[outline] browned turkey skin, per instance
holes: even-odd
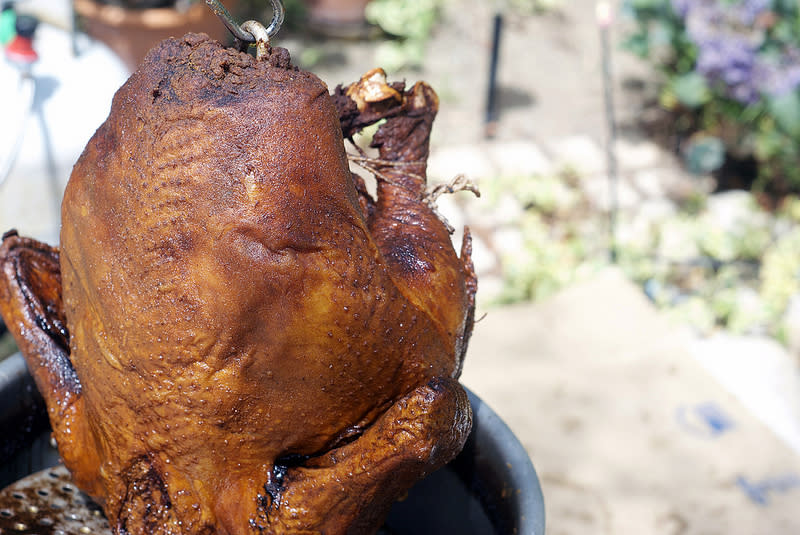
[[[258,60],[196,34],[160,43],[116,95],[108,120],[99,128],[75,166],[64,196],[60,250],[10,233],[1,247],[0,307],[45,398],[59,449],[77,484],[102,504],[116,534],[219,534],[372,533],[378,529],[391,503],[416,481],[455,457],[471,428],[471,407],[457,380],[472,325],[476,283],[471,263],[468,232],[459,259],[445,226],[427,204],[425,171],[430,129],[438,104],[435,93],[422,82],[407,91],[399,84],[389,86],[377,70],[331,96],[319,78],[291,66],[286,50],[276,49]],[[387,119],[373,138],[381,156],[371,161],[378,177],[378,198],[369,197],[360,178],[349,173],[343,138],[380,119]]]

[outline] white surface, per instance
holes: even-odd
[[[689,342],[688,347],[691,353],[713,377],[790,447],[800,455],[800,376],[797,365],[783,347],[773,340],[765,338],[737,336],[719,334],[706,339],[694,339]]]
[[[32,15],[36,17],[43,22],[64,29],[70,29],[72,22],[72,4],[71,0],[17,0],[15,8],[17,12]]]
[[[40,57],[31,70],[35,80],[34,111],[24,128],[24,137],[12,172],[0,189],[0,233],[14,227],[22,234],[53,243],[57,242],[61,194],[74,164],[90,137],[107,116],[113,95],[129,74],[111,50],[79,34],[77,56],[73,56],[71,33],[43,24],[38,29],[34,45]],[[20,71],[7,61],[0,58],[0,117],[5,118],[0,124],[0,163],[6,160],[20,130],[19,123],[23,118],[26,98],[20,88]]]

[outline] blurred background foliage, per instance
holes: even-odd
[[[386,71],[395,71],[405,68],[415,68],[423,63],[425,56],[425,47],[433,29],[439,20],[439,13],[446,0],[371,0],[366,7],[365,13],[367,21],[377,26],[390,38],[382,40],[376,48],[376,63],[383,66]]]
[[[800,131],[800,12],[796,0],[625,0],[624,11],[633,19],[635,29],[627,38],[625,47],[655,66],[663,76],[659,100],[662,107],[673,114],[672,124],[682,139],[681,150],[689,170],[698,173],[716,172],[726,161],[755,162],[757,170],[754,187],[782,192],[800,190],[800,170],[798,166]]]
[[[739,190],[697,199],[688,199],[676,209],[649,215],[645,213],[621,213],[617,237],[618,265],[634,281],[641,285],[649,299],[678,323],[689,325],[704,336],[721,327],[737,334],[769,335],[785,343],[787,324],[797,320],[800,306],[797,296],[800,290],[800,199],[789,195],[778,210],[766,210],[747,192]],[[480,184],[485,210],[499,210],[508,196],[518,199],[524,210],[510,225],[518,230],[520,247],[502,257],[503,287],[495,299],[496,305],[543,299],[576,282],[589,279],[611,263],[608,253],[607,213],[590,209],[590,200],[572,171],[565,169],[560,174],[537,176],[506,176]]]

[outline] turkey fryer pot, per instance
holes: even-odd
[[[537,475],[523,447],[503,421],[473,393],[468,391],[473,410],[473,429],[463,451],[449,464],[415,485],[404,499],[394,505],[379,535],[441,535],[445,533],[458,533],[462,535],[542,535],[544,531],[544,504]],[[99,508],[73,485],[66,469],[58,464],[58,454],[51,442],[44,404],[33,383],[21,355],[16,354],[0,362],[0,489],[9,486],[0,492],[0,535],[36,534],[41,535],[111,535],[108,523]]]

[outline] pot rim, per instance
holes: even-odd
[[[496,482],[493,486],[503,488],[510,503],[506,504],[512,509],[511,514],[519,520],[516,526],[518,535],[543,535],[545,531],[545,516],[544,499],[539,479],[530,457],[519,439],[497,413],[475,393],[465,386],[473,409],[473,428],[470,440],[474,440],[472,448],[476,457],[489,457],[502,460],[491,465],[498,473],[493,475]],[[490,501],[497,502],[497,497],[493,497]]]
[[[487,510],[496,510],[500,519],[512,519],[513,525],[495,527],[522,535],[543,535],[545,531],[545,513],[543,496],[539,479],[527,451],[514,433],[493,409],[469,388],[465,387],[473,410],[473,428],[464,450],[469,450],[469,456],[458,456],[452,463],[454,472],[459,473],[459,463],[470,475],[471,481],[463,481],[467,487],[478,493],[477,498]],[[4,424],[22,421],[30,410],[38,393],[24,359],[20,353],[16,353],[0,361],[0,421]],[[496,489],[502,489],[498,496]]]

